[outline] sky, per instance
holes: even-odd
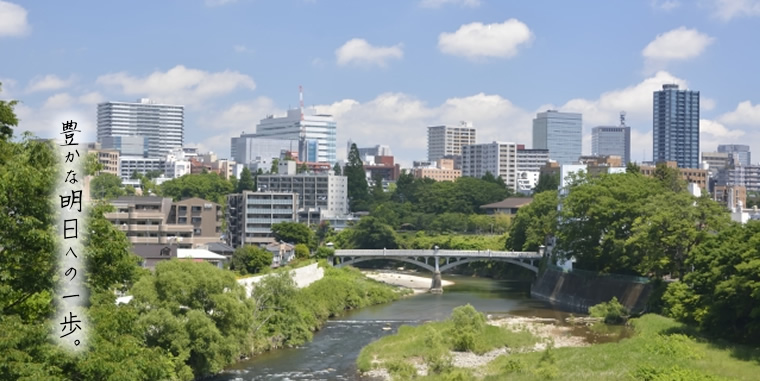
[[[76,120],[90,142],[95,140],[97,103],[108,101],[133,101],[146,96],[159,102],[185,104],[185,144],[229,158],[231,136],[255,132],[257,122],[269,114],[280,115],[298,104],[301,85],[307,109],[334,115],[338,124],[338,159],[345,158],[348,138],[361,147],[388,144],[402,166],[426,158],[426,126],[471,122],[477,130],[477,143],[504,141],[532,146],[532,120],[537,113],[549,109],[583,113],[583,154],[590,154],[591,130],[594,126],[619,124],[619,111],[625,111],[632,138],[631,156],[634,161],[652,160],[652,93],[668,82],[701,92],[700,151],[714,151],[718,144],[747,144],[760,151],[760,80],[756,40],[760,35],[760,0],[599,0],[571,1],[423,0],[357,1],[299,0],[220,0],[84,1],[53,2],[0,0],[0,99],[18,99],[19,131],[30,131],[41,138],[57,136],[62,120]]]

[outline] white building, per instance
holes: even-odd
[[[244,244],[264,245],[275,241],[271,229],[271,225],[282,222],[297,222],[297,215],[298,195],[291,192],[259,192],[243,191],[245,192],[227,195],[227,211],[226,215],[227,227],[225,234],[228,244],[236,248]]]
[[[360,158],[363,158],[369,156],[393,156],[390,147],[387,145],[377,145],[373,147],[358,148]],[[350,150],[350,145],[349,148]]]
[[[316,223],[329,217],[347,215],[349,211],[347,185],[347,177],[335,175],[332,170],[325,173],[305,173],[297,174],[295,162],[291,161],[280,163],[278,174],[264,175],[258,175],[258,187],[261,192],[293,192],[298,194],[298,209],[300,221],[308,223]]]
[[[191,173],[191,165],[190,158],[186,156],[185,152],[182,148],[178,148],[171,151],[166,157],[164,168],[164,176],[171,179],[178,178]]]
[[[442,126],[428,126],[428,161],[435,161],[441,158],[448,158],[462,155],[462,147],[476,143],[476,131],[472,124],[463,121],[459,127],[440,125]]]
[[[156,103],[147,98],[143,98],[133,102],[106,102],[97,105],[97,141],[102,144],[104,149],[115,149],[128,156],[143,156],[153,158],[164,158],[171,149],[183,146],[184,106],[180,105],[162,104]]]
[[[540,172],[536,171],[517,171],[517,192],[528,195],[532,194],[534,188],[537,186],[539,177],[540,177]]]
[[[525,149],[522,145],[518,145],[517,154],[517,171],[522,171],[539,172],[541,168],[549,161],[549,153],[548,149]]]
[[[489,172],[495,177],[500,177],[506,183],[507,187],[515,191],[517,190],[517,144],[509,142],[494,142],[490,143],[466,145],[462,147],[462,176],[479,178]]]
[[[143,175],[150,171],[158,171],[163,172],[165,171],[166,157],[160,158],[149,158],[134,156],[119,156],[119,170],[121,179],[126,180],[130,179],[133,173],[136,172]]]
[[[249,165],[256,162],[271,162],[271,158],[280,158],[282,151],[294,152],[298,152],[299,148],[299,141],[296,139],[275,139],[262,137],[257,134],[247,134],[243,133],[240,137],[231,137],[231,157],[238,163]]]
[[[337,123],[331,115],[302,113],[300,109],[292,109],[287,111],[287,115],[282,117],[268,116],[257,125],[256,135],[265,138],[295,140],[299,141],[299,160],[309,162],[327,162],[332,163],[336,162],[336,137]]]

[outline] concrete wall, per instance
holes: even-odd
[[[303,288],[318,280],[322,279],[324,275],[324,269],[319,267],[318,268],[318,263],[314,263],[314,264],[298,268],[290,272],[298,288]],[[256,284],[269,275],[269,274],[263,275],[239,279],[237,282],[245,287],[248,295],[250,296]]]
[[[547,301],[562,309],[578,313],[588,313],[588,308],[599,303],[609,301],[614,295],[629,311],[636,312],[642,311],[645,307],[652,290],[652,286],[625,277],[593,275],[579,272],[564,272],[553,269],[547,269],[534,283],[531,288],[531,297]]]

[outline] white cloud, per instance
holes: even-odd
[[[462,25],[455,33],[440,33],[438,47],[441,52],[447,54],[466,57],[475,60],[491,57],[508,58],[515,56],[521,46],[529,44],[533,38],[533,34],[526,24],[514,18],[508,20],[503,23],[485,24],[478,22]]]
[[[67,108],[75,103],[76,99],[67,93],[60,93],[52,96],[47,99],[44,103],[42,109],[60,109]]]
[[[684,26],[659,35],[642,50],[642,54],[646,59],[659,62],[665,62],[673,60],[683,60],[693,58],[699,56],[715,39],[694,29],[688,29]]]
[[[721,115],[718,119],[721,123],[732,125],[751,126],[755,127],[760,126],[760,104],[753,106],[751,101],[745,101],[738,104],[737,108],[733,111]]]
[[[714,109],[716,105],[716,101],[710,98],[706,97],[700,96],[700,110],[705,111],[710,111]]]
[[[713,6],[715,11],[714,15],[724,21],[728,21],[736,17],[751,17],[760,15],[760,0],[712,0]]]
[[[32,79],[27,87],[26,91],[28,92],[47,91],[58,90],[71,85],[75,80],[73,76],[71,76],[67,79],[62,79],[52,74],[50,74],[43,77],[38,76]]]
[[[480,6],[480,0],[420,0],[420,6],[426,8],[439,8],[449,4],[475,8]]]
[[[145,77],[136,77],[124,72],[114,73],[103,75],[97,78],[97,84],[120,87],[123,94],[152,97],[159,101],[184,104],[197,104],[209,98],[227,94],[239,88],[255,90],[255,83],[252,78],[236,71],[210,72],[194,69],[190,69],[179,65],[165,72],[157,71]]]
[[[97,92],[91,92],[82,95],[78,98],[78,102],[82,104],[91,105],[95,105],[99,103],[101,103],[105,101],[105,97],[101,94]]]
[[[704,119],[700,119],[700,134],[708,134],[714,137],[719,138],[734,138],[742,136],[746,133],[742,130],[737,129],[731,130],[727,128],[722,124],[718,122],[712,120]]]
[[[26,9],[16,4],[4,1],[0,1],[0,37],[13,36],[22,36],[28,33],[31,29],[27,21],[27,13]]]
[[[244,45],[235,45],[233,48],[235,52],[239,53],[243,53],[249,51],[251,51]]]
[[[680,1],[676,0],[652,0],[651,5],[654,8],[658,10],[669,11],[679,7],[681,5]]]
[[[237,2],[237,0],[205,0],[205,2],[206,6],[213,7],[220,6]]]
[[[272,99],[263,96],[249,101],[238,102],[232,105],[221,112],[214,115],[213,119],[206,120],[202,123],[213,129],[222,129],[229,130],[233,136],[238,136],[240,132],[254,133],[256,125],[269,114],[277,115],[286,113],[284,111],[277,108]]]
[[[342,65],[354,64],[366,66],[371,66],[375,65],[381,67],[387,66],[387,61],[394,59],[401,59],[403,56],[402,44],[384,47],[380,46],[373,46],[363,39],[354,38],[348,41],[335,51],[335,53],[338,65]]]

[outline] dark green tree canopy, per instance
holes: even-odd
[[[13,136],[13,127],[18,126],[18,120],[13,108],[19,102],[15,100],[8,101],[0,100],[0,140],[9,141]],[[2,83],[0,83],[0,94],[2,91]]]
[[[254,274],[258,273],[272,265],[273,259],[272,253],[262,248],[251,245],[243,245],[235,250],[232,257],[231,265],[231,269],[239,272],[242,274]]]
[[[220,176],[216,173],[212,172],[203,174],[188,174],[181,177],[167,181],[161,184],[160,189],[162,195],[166,197],[170,197],[175,201],[189,198],[196,197],[222,204],[226,201],[226,196],[234,191],[231,183]]]
[[[313,248],[315,239],[313,231],[305,224],[293,222],[282,222],[272,225],[271,229],[276,240],[287,242],[293,244],[304,244]]]
[[[247,166],[243,168],[241,173],[240,178],[237,183],[237,187],[236,192],[241,193],[246,190],[251,191],[256,191],[256,181],[252,174]]]
[[[91,179],[90,186],[90,194],[92,199],[112,199],[117,198],[126,194],[126,192],[123,187],[121,178],[110,173],[101,173]]]
[[[356,144],[352,144],[351,148],[348,155],[348,162],[344,169],[344,174],[347,178],[348,184],[348,195],[350,202],[350,209],[353,211],[364,211],[369,210],[369,189],[363,164]]]

